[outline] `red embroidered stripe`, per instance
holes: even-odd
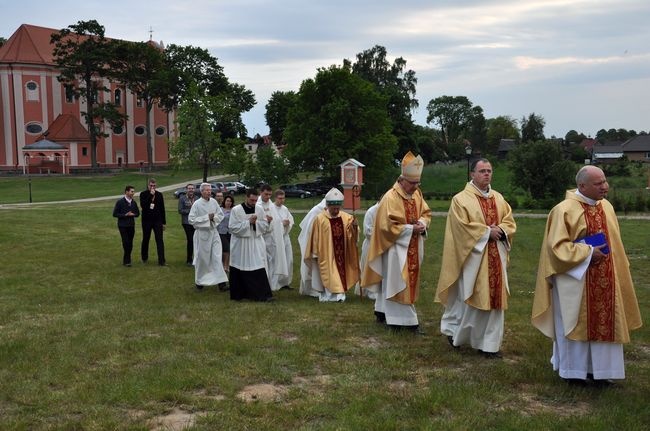
[[[587,323],[588,341],[615,341],[615,305],[614,268],[609,255],[597,264],[591,264],[587,270],[586,285]],[[592,235],[599,232],[603,232],[609,245],[609,237],[607,227],[606,217],[601,205],[590,205],[581,203],[584,210],[584,214],[587,227],[587,235]]]
[[[329,218],[330,224],[335,263],[345,292],[347,290],[345,260],[345,234],[343,222],[340,216],[336,218]]]
[[[487,245],[488,267],[488,279],[490,302],[490,309],[503,309],[503,283],[501,261],[496,241],[489,240]],[[477,196],[484,218],[486,226],[497,225],[499,221],[498,213],[494,197],[484,198]]]

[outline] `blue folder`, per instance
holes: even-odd
[[[607,245],[606,238],[605,234],[603,232],[599,232],[594,234],[580,239],[573,242],[580,243],[584,243],[593,246],[599,246],[605,244],[606,246],[600,250],[605,254],[609,254],[609,249]]]

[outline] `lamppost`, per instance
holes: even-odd
[[[470,160],[472,153],[472,148],[468,141],[466,142],[465,151],[467,162],[467,181],[471,180],[470,179]]]

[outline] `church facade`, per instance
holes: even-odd
[[[45,138],[63,146],[63,150],[54,155],[42,154],[42,158],[57,157],[72,171],[91,167],[90,141],[85,122],[81,113],[87,109],[83,99],[75,99],[57,79],[59,74],[52,55],[53,47],[50,43],[51,34],[59,30],[22,24],[0,49],[0,170],[21,172],[38,164],[33,151],[26,151],[25,146],[33,149],[33,144]],[[97,160],[100,166],[108,168],[129,167],[140,167],[148,164],[146,144],[146,109],[144,103],[133,93],[120,84],[106,81],[106,85],[111,91],[99,95],[100,101],[112,102],[125,112],[129,118],[122,127],[113,129],[106,123],[102,128],[107,137],[97,137]],[[174,112],[168,113],[156,105],[150,114],[154,166],[159,166],[168,164],[168,141],[176,136]]]

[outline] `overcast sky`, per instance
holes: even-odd
[[[250,136],[269,133],[264,117],[265,105],[273,91],[297,91],[302,81],[315,76],[318,68],[342,64],[343,59],[355,60],[357,54],[378,44],[386,47],[390,61],[401,56],[407,61],[407,68],[416,71],[419,108],[412,113],[416,123],[426,125],[426,104],[440,95],[465,96],[483,108],[486,118],[508,115],[518,120],[534,112],[546,119],[545,135],[562,137],[571,129],[593,136],[599,129],[619,128],[650,131],[650,0],[394,0],[218,0],[98,1],[0,0],[0,36],[7,38],[23,23],[61,29],[80,20],[95,19],[104,26],[108,37],[137,41],[148,40],[152,28],[153,39],[167,44],[192,45],[208,49],[224,68],[229,79],[253,91],[258,104],[244,118]]]

